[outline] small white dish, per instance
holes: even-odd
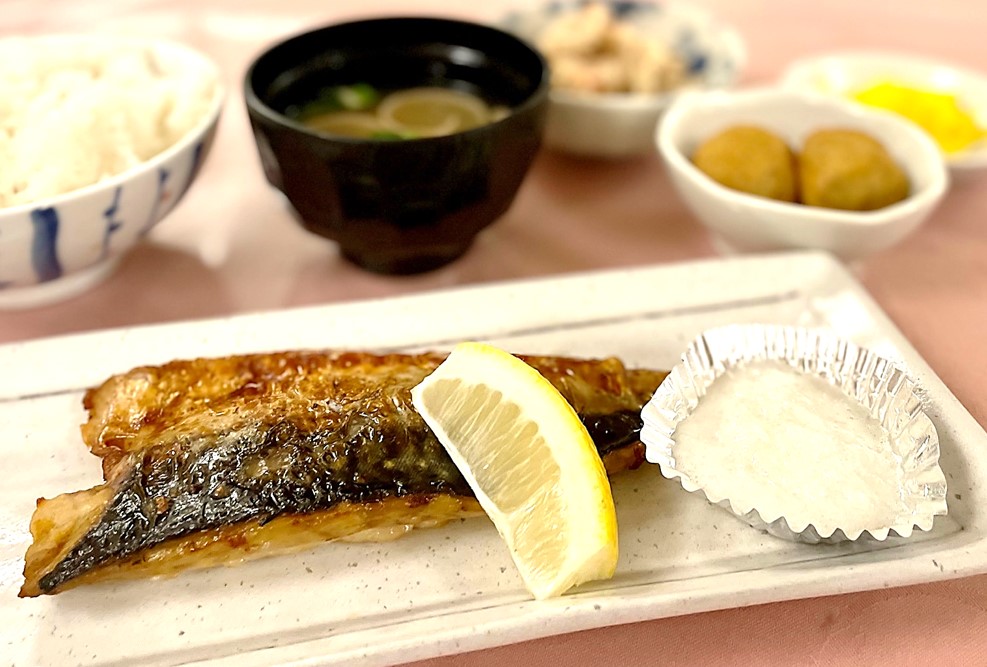
[[[684,88],[659,94],[603,93],[581,93],[552,89],[544,142],[547,147],[575,155],[604,158],[624,158],[652,154],[654,150],[652,139],[655,126],[664,111],[681,92],[687,88],[710,89],[729,88],[737,82],[746,64],[747,57],[745,44],[738,31],[717,21],[708,11],[685,4],[660,5],[649,2],[613,0],[605,3],[619,22],[631,25],[642,34],[670,45],[686,64],[692,80]],[[564,13],[575,11],[589,3],[582,1],[548,3],[533,9],[511,12],[499,25],[537,46],[539,37],[548,25]]]
[[[119,49],[126,57],[152,58],[162,74],[194,73],[212,95],[191,128],[170,146],[150,158],[116,174],[77,189],[0,209],[0,310],[39,307],[74,297],[97,285],[114,271],[121,258],[173,209],[192,184],[210,148],[225,97],[218,68],[207,56],[178,42],[107,35],[46,35],[18,39],[21,47],[81,54],[93,49]],[[45,156],[61,170],[72,170],[71,159],[59,154]],[[73,137],[83,146],[93,143],[91,137]]]
[[[728,254],[793,249],[818,249],[827,251],[850,263],[898,243],[928,218],[948,188],[948,174],[940,151],[930,137],[911,123],[891,113],[821,95],[789,90],[762,89],[745,91],[696,93],[681,97],[668,111],[655,134],[658,148],[677,191],[700,221],[714,233],[718,246]],[[758,125],[779,135],[797,152],[808,133],[828,126],[864,131],[880,141],[908,175],[912,191],[905,200],[878,210],[860,212],[846,211],[781,202],[736,191],[714,181],[692,163],[690,157],[700,143],[723,130],[738,124]]]
[[[978,127],[987,128],[987,75],[944,62],[907,54],[875,51],[837,53],[802,59],[791,63],[782,74],[780,85],[787,89],[814,92],[846,99],[854,93],[879,83],[895,83],[923,90],[936,91],[955,96],[961,107],[971,114]],[[953,176],[960,177],[987,170],[987,139],[982,139],[964,150],[945,155],[945,160]]]
[[[665,478],[678,479],[685,491],[698,492],[752,526],[780,538],[814,544],[871,539],[884,542],[892,535],[910,537],[915,529],[932,530],[935,517],[947,514],[946,480],[939,463],[940,450],[937,429],[923,409],[919,385],[896,363],[825,329],[758,324],[739,324],[711,328],[696,337],[642,411],[641,441],[647,446],[647,461],[658,463]],[[778,418],[786,409],[778,404],[765,405],[766,397],[759,392],[757,416],[749,421],[734,418],[727,427],[730,452],[741,452],[747,474],[735,473],[706,487],[700,480],[716,468],[729,470],[729,463],[713,455],[717,443],[702,442],[702,458],[693,460],[692,474],[681,464],[680,427],[689,420],[718,380],[746,366],[748,370],[767,361],[835,389],[843,398],[836,421],[851,413],[869,415],[886,437],[882,466],[863,479],[853,463],[840,457],[865,448],[860,441],[851,441],[829,421],[817,433],[826,433],[815,452],[802,440],[782,442],[775,455],[784,462],[789,478],[773,476],[764,460],[771,440],[793,432]],[[884,514],[884,522],[871,512],[884,501],[895,508]],[[853,497],[855,504],[833,514],[841,499]],[[800,398],[787,394],[781,403],[797,402]],[[753,454],[744,446],[757,443]],[[878,439],[870,446],[881,452]],[[819,402],[811,408],[825,412]],[[857,466],[867,459],[855,458]]]

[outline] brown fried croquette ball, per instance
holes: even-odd
[[[865,211],[879,209],[905,199],[909,193],[910,187],[907,175],[887,152],[882,144],[866,133],[842,129],[823,129],[812,133],[805,141],[799,159],[800,186],[802,202],[807,205],[855,211]]]
[[[790,148],[782,138],[761,128],[753,126],[734,126],[715,135],[699,146],[692,158],[695,165],[714,180],[731,189],[782,201],[794,202],[797,198],[796,160]]]

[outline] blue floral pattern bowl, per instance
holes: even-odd
[[[545,146],[568,153],[592,157],[621,158],[652,154],[654,150],[653,135],[661,115],[683,89],[704,90],[730,88],[738,82],[747,61],[746,48],[741,35],[733,28],[723,24],[702,8],[679,3],[670,5],[624,0],[611,0],[605,4],[615,19],[636,29],[639,33],[668,45],[686,66],[690,82],[681,89],[657,94],[611,93],[583,93],[552,89],[545,138]],[[576,11],[589,4],[600,4],[600,0],[553,1],[534,9],[511,12],[500,23],[501,27],[536,45],[545,28],[565,13]]]

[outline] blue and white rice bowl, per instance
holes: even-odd
[[[680,3],[667,5],[621,0],[578,0],[565,2],[551,2],[536,9],[511,12],[501,23],[501,27],[536,45],[543,31],[563,14],[579,10],[589,4],[607,5],[617,21],[630,25],[644,36],[668,45],[686,66],[689,82],[681,88],[658,94],[630,93],[585,93],[553,89],[550,94],[550,104],[545,139],[547,147],[574,154],[594,157],[621,158],[653,154],[655,127],[663,112],[682,90],[709,90],[731,88],[739,81],[747,62],[747,53],[743,39],[737,30],[718,21],[705,9]]]
[[[46,46],[83,40],[147,46],[162,54],[161,62],[176,68],[194,68],[198,74],[206,73],[213,81],[212,98],[203,106],[204,112],[177,141],[155,155],[116,174],[70,191],[0,208],[0,308],[24,308],[40,306],[70,298],[94,286],[111,273],[123,255],[133,247],[176,206],[194,180],[210,148],[221,111],[224,97],[217,66],[205,56],[184,45],[160,40],[141,40],[123,37],[66,35],[31,38]],[[52,155],[50,160],[65,160],[55,171],[71,168],[65,155]]]

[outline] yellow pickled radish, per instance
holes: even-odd
[[[961,151],[987,136],[987,132],[979,126],[973,116],[963,108],[956,96],[945,92],[923,90],[888,82],[883,82],[854,93],[853,99],[867,105],[891,111],[907,118],[921,127],[936,141],[944,152],[949,154]]]

